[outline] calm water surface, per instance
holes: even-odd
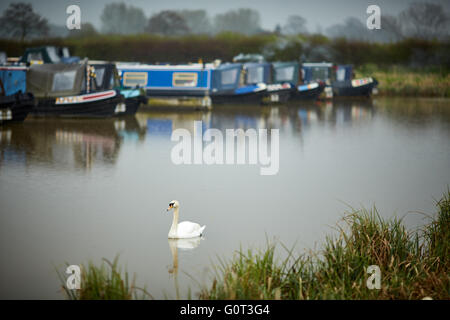
[[[96,120],[28,119],[22,124],[0,126],[0,298],[37,299],[63,298],[55,268],[62,270],[65,263],[78,264],[90,261],[99,262],[103,256],[111,260],[120,253],[120,262],[131,274],[136,273],[138,285],[143,286],[157,298],[186,298],[189,287],[194,298],[199,286],[192,278],[205,285],[209,283],[217,257],[228,258],[239,246],[264,248],[267,238],[276,238],[288,246],[296,245],[298,253],[317,246],[349,207],[376,206],[384,217],[407,215],[405,222],[411,229],[424,223],[423,216],[411,211],[434,213],[434,200],[440,197],[450,183],[450,100],[424,99],[380,99],[282,106],[224,106],[209,112],[140,112],[133,118]],[[204,128],[231,129],[266,128],[280,130],[280,165],[278,175],[261,177],[258,165],[174,165],[169,157],[174,144],[169,138],[175,128],[185,128],[193,132],[194,120],[202,120]],[[174,199],[181,201],[180,220],[190,220],[207,225],[203,240],[168,241],[167,235],[173,216],[166,212],[167,204]]]

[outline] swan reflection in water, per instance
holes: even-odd
[[[200,243],[203,239],[203,237],[195,237],[197,238],[179,239],[168,239],[168,242],[172,256],[173,261],[172,266],[168,269],[169,274],[174,275],[174,281],[176,292],[176,299],[179,300],[180,298],[178,279],[178,269],[179,265],[178,256],[178,249],[185,250],[192,250],[199,246]]]

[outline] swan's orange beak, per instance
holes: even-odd
[[[169,211],[173,208],[173,205],[169,205],[169,206],[166,211],[168,212]]]

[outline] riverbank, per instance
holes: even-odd
[[[282,246],[287,252],[286,258],[282,260],[277,259],[279,244],[268,244],[264,250],[238,250],[232,259],[219,261],[210,286],[201,288],[199,299],[379,299],[450,299],[450,276],[448,272],[450,265],[450,191],[447,191],[441,200],[436,203],[437,213],[432,217],[428,216],[429,222],[419,230],[408,231],[403,225],[401,219],[383,219],[375,208],[371,210],[361,209],[345,214],[341,222],[337,227],[338,234],[334,236],[327,236],[321,249],[297,256],[294,250]],[[136,288],[134,278],[130,281],[127,273],[122,274],[116,260],[112,264],[105,259],[100,268],[91,263],[86,267],[82,267],[81,290],[74,291],[67,288],[64,277],[60,277],[63,289],[68,299],[135,299],[152,298],[145,289]],[[376,266],[380,269],[379,290],[367,271],[369,266]],[[375,286],[371,288],[369,282]]]
[[[264,250],[255,252],[251,250],[246,252],[238,251],[232,260],[220,263],[211,287],[202,289],[200,299],[362,299],[450,299],[450,277],[448,273],[450,265],[450,191],[437,204],[437,214],[423,229],[415,231],[407,231],[399,219],[386,220],[381,218],[376,209],[368,210],[363,209],[346,214],[341,225],[337,227],[338,235],[334,237],[328,235],[321,250],[297,256],[292,250],[288,250],[288,258],[278,262],[275,258],[276,245],[271,244]],[[380,288],[369,288],[372,282],[366,268],[374,265],[380,268]]]
[[[403,68],[393,67],[386,70],[381,70],[374,68],[369,68],[369,70],[363,68],[356,69],[355,74],[357,78],[362,77],[370,76],[374,78],[379,82],[378,87],[378,94],[382,96],[396,96],[419,97],[450,97],[450,73],[446,72],[418,71]]]

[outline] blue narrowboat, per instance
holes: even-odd
[[[23,121],[34,107],[35,100],[33,94],[26,91],[26,78],[27,68],[23,66],[0,66],[0,124],[11,121]]]
[[[305,80],[300,71],[300,64],[297,62],[277,62],[273,64],[273,78],[272,82],[275,84],[285,85],[287,82],[291,87],[291,91],[290,100],[305,100],[309,99],[314,100],[319,98],[320,94],[324,91],[325,85],[323,82],[317,81],[311,81]]]
[[[274,103],[283,103],[288,101],[295,86],[288,82],[281,82],[283,83],[273,81],[273,64],[266,62],[249,62],[244,64],[245,80],[246,85],[252,85],[262,83],[266,84],[266,91],[263,102]]]
[[[212,77],[212,88],[210,96],[213,104],[228,103],[261,103],[264,97],[267,96],[267,86],[264,82],[260,82],[260,78],[257,71],[254,78],[253,71],[245,70],[244,65],[240,63],[227,63],[219,66],[213,70]]]
[[[185,65],[157,65],[135,64],[129,64],[119,63],[117,66],[120,78],[120,82],[123,87],[138,88],[144,88],[148,97],[203,97],[208,95],[211,88],[211,80],[213,67],[210,65],[199,64]]]

